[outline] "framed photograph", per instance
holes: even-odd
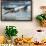
[[[20,21],[31,21],[32,19],[32,0],[1,0],[1,10],[2,8],[1,16],[1,20],[4,21],[17,21],[15,20]]]

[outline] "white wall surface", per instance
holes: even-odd
[[[46,32],[46,28],[42,27],[39,26],[38,23],[35,18],[37,15],[41,13],[40,8],[40,6],[46,6],[46,0],[32,0],[33,7],[31,8],[33,9],[32,13],[33,11],[32,15],[33,13],[32,17],[32,21],[22,21],[24,22],[18,21],[0,21],[0,35],[5,33],[3,32],[6,30],[4,30],[7,24],[8,25],[12,25],[16,26],[16,27],[18,31],[18,36],[21,36],[23,33],[24,36],[28,36],[28,37],[32,35],[30,34],[36,34],[36,30],[38,29],[42,29],[43,30]],[[41,33],[40,32],[40,34],[41,34]],[[39,35],[39,34],[38,33],[38,35]],[[46,34],[45,33],[45,35],[46,35]],[[41,36],[40,35],[40,37],[41,37]]]

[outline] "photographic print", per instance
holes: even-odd
[[[2,7],[2,11],[1,20],[4,21],[11,21],[22,20],[22,21],[25,20],[27,21],[32,20],[32,0],[1,0],[2,2],[1,1]]]

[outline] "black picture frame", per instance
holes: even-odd
[[[14,20],[7,20],[7,18],[3,20],[2,10],[3,12],[2,7],[2,0],[1,1],[1,21],[32,21],[32,0],[30,0],[31,3],[30,7],[31,5],[31,13],[30,11],[31,15],[30,13],[30,19],[28,20],[29,19],[25,20],[18,20],[20,19],[16,20],[18,19]]]

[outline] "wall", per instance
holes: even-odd
[[[37,15],[41,13],[40,8],[40,6],[45,5],[46,5],[46,0],[32,0],[33,8],[32,6],[33,11],[32,9],[33,14],[32,12],[33,16],[32,14],[32,21],[22,21],[24,22],[18,21],[0,21],[0,35],[3,34],[4,34],[5,29],[4,31],[6,25],[13,25],[17,27],[19,34],[18,32],[18,36],[21,36],[23,34],[25,36],[31,36],[31,33],[36,31],[37,29],[41,29],[46,30],[46,28],[42,27],[39,26],[35,18],[36,16]]]

